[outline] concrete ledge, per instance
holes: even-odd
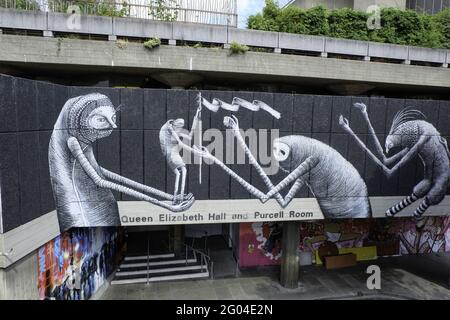
[[[299,35],[286,33],[279,33],[279,47],[285,49],[297,50],[306,51],[320,52],[324,52],[325,48],[325,37],[319,37],[303,35]]]
[[[276,77],[298,81],[308,79],[352,81],[376,84],[390,84],[394,85],[443,88],[450,88],[450,73],[448,69],[440,67],[434,68],[419,66],[373,62],[358,60],[323,58],[310,56],[277,54],[275,59],[272,53],[248,52],[242,55],[229,55],[229,51],[211,48],[194,48],[182,46],[161,46],[153,50],[146,50],[142,44],[129,42],[126,49],[120,49],[111,41],[101,41],[74,39],[63,39],[9,35],[0,35],[0,62],[47,65],[58,65],[67,68],[71,66],[75,67],[81,65],[96,68],[134,68],[142,72],[161,71],[167,70],[181,72],[211,73],[215,74],[220,73],[235,77],[257,75],[271,81]],[[421,73],[421,77],[416,76]]]
[[[368,56],[368,47],[369,43],[367,42],[351,40],[339,39],[330,38],[326,38],[325,45],[325,51],[328,53],[341,54],[359,56]]]
[[[227,37],[226,28],[219,26],[199,25],[184,23],[177,23],[173,25],[173,39],[180,40],[197,42],[225,43],[227,42]]]
[[[275,48],[279,47],[278,42],[278,32],[269,32],[253,30],[241,29],[229,29],[228,38],[228,43],[235,41],[239,43],[244,44],[250,46],[262,47]]]
[[[56,211],[52,211],[47,214],[42,216],[16,228],[3,234],[0,234],[0,251],[5,252],[10,252],[9,256],[0,256],[0,268],[5,268],[15,263],[44,244],[53,239],[60,234],[59,226]]]
[[[225,44],[235,41],[249,46],[295,50],[316,53],[320,52],[365,57],[375,57],[399,60],[408,60],[441,64],[449,63],[449,50],[414,47],[371,42],[282,33],[232,28],[214,25],[189,23],[153,21],[148,19],[111,17],[88,15],[82,15],[78,29],[71,28],[71,24],[68,25],[69,14],[49,12],[39,12],[4,9],[0,9],[0,28],[49,31],[86,34],[92,34],[142,38],[159,37],[157,38],[185,41]]]
[[[113,29],[111,34],[118,36],[131,37],[140,37],[144,38],[157,37],[161,39],[172,39],[172,23],[168,22],[164,22],[148,20],[144,19],[128,18],[113,18]]]
[[[47,17],[46,13],[29,11],[13,10],[0,8],[0,28],[13,28],[31,30],[47,30]]]
[[[403,60],[408,60],[408,47],[399,45],[389,44],[370,42],[369,45],[368,56],[373,57],[385,58]]]
[[[426,62],[439,63],[445,63],[447,54],[447,51],[442,49],[421,48],[419,47],[409,47],[409,60],[414,61]]]
[[[47,29],[52,31],[63,32],[81,33],[88,34],[111,35],[113,34],[112,17],[100,16],[81,15],[80,20],[79,29],[73,29],[69,28],[70,24],[68,24],[69,19],[70,15],[61,13],[48,12],[48,22]]]

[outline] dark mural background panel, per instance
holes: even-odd
[[[450,101],[442,101],[282,94],[275,93],[167,90],[163,89],[124,89],[85,87],[69,87],[0,75],[0,156],[1,192],[4,231],[10,230],[55,209],[55,202],[51,186],[48,156],[48,145],[56,121],[66,101],[71,98],[89,93],[98,92],[107,96],[115,108],[120,105],[116,120],[117,128],[107,137],[97,140],[93,144],[95,158],[102,167],[139,183],[173,194],[175,174],[169,167],[160,145],[160,129],[170,119],[184,119],[184,129],[191,129],[199,105],[198,94],[211,103],[215,98],[232,105],[233,98],[238,97],[252,103],[258,99],[282,114],[279,120],[264,111],[252,111],[243,107],[236,111],[228,111],[220,107],[216,113],[203,107],[201,116],[203,137],[202,145],[206,146],[218,138],[213,135],[204,135],[210,129],[218,129],[222,132],[224,161],[228,156],[236,158],[239,146],[230,144],[225,133],[224,116],[236,115],[241,130],[267,130],[266,141],[272,141],[271,129],[279,130],[279,137],[298,135],[315,139],[333,148],[355,168],[367,186],[369,196],[408,196],[424,177],[424,165],[416,156],[388,178],[369,154],[361,148],[341,122],[341,115],[348,120],[348,126],[373,153],[377,147],[362,112],[352,105],[361,101],[367,108],[367,114],[383,150],[396,113],[410,106],[424,114],[426,122],[436,127],[442,137],[448,139],[450,135]],[[200,170],[198,157],[195,162],[187,165],[186,191],[193,193],[196,199],[246,199],[254,197],[226,172],[216,165],[206,165],[204,159],[201,168],[201,185],[199,180]],[[230,163],[229,168],[257,188],[267,193],[268,188],[247,158],[245,165]],[[312,190],[305,186],[299,189],[295,197],[314,197]],[[286,173],[280,171],[270,177],[274,185],[286,177]],[[136,200],[115,190],[114,195],[116,200]],[[435,159],[440,151],[430,150],[429,154]],[[393,148],[388,155],[398,153],[402,148]],[[198,137],[194,136],[193,142],[198,145]],[[310,175],[306,173],[305,180],[310,182]],[[284,188],[280,193],[286,195],[288,189]],[[265,158],[270,155],[270,146],[266,153]]]

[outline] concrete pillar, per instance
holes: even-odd
[[[168,44],[171,45],[176,46],[177,42],[176,44],[176,40],[173,39],[169,39],[169,40]]]
[[[299,222],[294,221],[292,222],[283,222],[282,241],[282,254],[281,269],[280,282],[282,286],[287,288],[294,289],[298,287],[299,273],[299,265],[298,250],[300,234],[300,227]]]
[[[274,51],[274,53],[276,53],[280,54],[281,52],[281,48],[275,48]]]
[[[184,247],[185,229],[184,225],[173,225],[171,231],[173,239],[173,244],[174,252],[176,256],[181,256],[184,252]]]
[[[328,53],[326,52],[321,52],[320,57],[325,58],[329,57],[328,56]]]
[[[108,35],[108,41],[117,41],[117,36],[115,35]]]

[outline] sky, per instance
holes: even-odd
[[[252,15],[261,11],[264,6],[265,0],[237,0],[238,18],[238,25],[241,29],[246,27],[246,23],[248,16]],[[281,6],[288,2],[288,0],[280,0],[278,1],[280,5]]]

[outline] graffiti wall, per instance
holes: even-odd
[[[1,112],[4,116],[0,122],[0,142],[1,200],[4,232],[56,209],[62,231],[73,227],[149,225],[165,225],[175,223],[223,223],[363,218],[401,216],[445,215],[450,212],[449,179],[449,151],[447,139],[450,135],[450,102],[378,98],[304,95],[250,92],[68,87],[0,75]],[[135,201],[132,211],[126,201]]]
[[[427,217],[419,222],[410,218],[386,219],[369,219],[335,220],[300,223],[300,239],[299,252],[312,252],[312,262],[315,262],[315,252],[326,242],[332,242],[339,248],[358,248],[375,246],[378,256],[411,254],[420,253],[445,252],[450,251],[450,217]],[[240,228],[240,265],[244,267],[280,264],[282,255],[281,246],[282,229],[280,224],[268,222],[264,223],[258,222],[254,223],[241,223]]]
[[[38,249],[39,282],[39,299],[78,300],[88,299],[101,287],[120,261],[124,242],[123,228],[75,228],[61,235]]]

